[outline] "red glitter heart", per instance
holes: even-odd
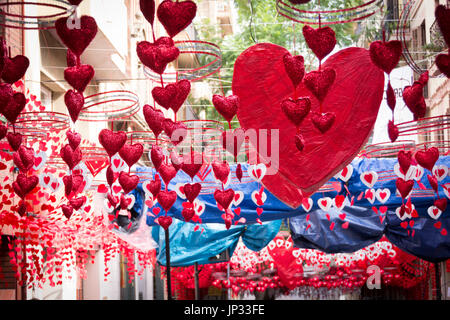
[[[385,72],[389,74],[397,65],[400,59],[402,52],[402,45],[400,41],[396,40],[386,42],[380,41],[375,41],[371,43],[370,48],[370,56],[373,63]]]
[[[1,140],[6,137],[7,133],[7,127],[4,125],[0,124],[0,140]]]
[[[158,7],[157,11],[157,15],[159,20],[164,27],[167,32],[172,38],[191,24],[196,15],[197,7],[194,2],[189,0],[180,2],[174,2],[171,0],[164,0]]]
[[[67,145],[66,145],[62,148],[60,153],[61,157],[63,160],[68,166],[71,171],[82,159],[82,154],[80,148],[76,148],[74,151],[68,143]]]
[[[172,39],[168,37],[160,37],[155,43],[151,43],[147,41],[143,41],[138,43],[137,48],[137,54],[142,63],[149,68],[159,74],[163,74],[167,64],[177,59],[180,53],[179,49],[175,47],[174,43]]]
[[[447,199],[445,198],[439,198],[441,199],[436,199],[434,202],[434,206],[435,206],[441,210],[443,212],[445,212],[447,205]]]
[[[87,198],[84,196],[76,198],[74,198],[70,199],[69,202],[72,207],[77,211],[86,203]]]
[[[27,194],[28,194],[38,185],[39,179],[37,176],[27,176],[23,173],[19,173],[16,180],[12,185],[14,190],[17,195],[23,199],[24,199]]]
[[[396,186],[402,197],[404,199],[408,196],[412,189],[414,185],[414,180],[410,180],[406,181],[405,180],[401,178],[397,178],[396,182]]]
[[[183,165],[181,169],[193,179],[199,171],[203,165],[203,155],[200,153],[194,152],[192,152],[183,156]]]
[[[122,131],[114,132],[108,129],[103,129],[99,134],[99,141],[100,143],[107,152],[110,157],[114,156],[121,149],[125,143],[127,139],[127,135],[126,133]]]
[[[175,191],[169,191],[161,190],[158,194],[157,199],[163,209],[167,212],[169,211],[175,202],[177,198],[177,195]]]
[[[336,39],[335,32],[329,27],[323,27],[316,29],[314,29],[307,25],[305,25],[302,30],[305,40],[308,46],[313,52],[320,61],[331,52],[334,48],[336,44]]]
[[[289,53],[286,53],[283,57],[283,61],[285,69],[285,70],[291,81],[295,89],[299,84],[300,84],[305,74],[304,59],[302,55],[293,56]]]
[[[440,29],[445,41],[446,42],[448,47],[450,47],[450,9],[446,8],[444,5],[440,5],[436,7],[435,11],[435,15],[437,23]]]
[[[192,208],[183,208],[182,213],[182,215],[186,222],[188,222],[193,218],[195,214],[195,210]]]
[[[297,148],[300,152],[303,151],[305,145],[305,141],[303,137],[299,132],[298,134],[296,134],[294,138],[295,144]]]
[[[193,184],[185,184],[183,189],[187,199],[192,203],[194,202],[194,201],[198,196],[200,192],[202,187],[200,183],[195,183]]]
[[[118,179],[120,185],[124,191],[125,195],[126,194],[135,189],[137,186],[139,182],[139,176],[135,175],[131,175],[125,172],[121,172]]]
[[[26,103],[26,99],[23,93],[17,92],[13,95],[13,98],[8,101],[7,105],[3,108],[2,113],[9,122],[13,124],[16,122],[17,118],[22,111],[25,107]]]
[[[144,105],[143,109],[143,113],[146,121],[150,129],[151,129],[155,136],[155,138],[159,138],[158,137],[163,130],[163,122],[165,118],[165,117],[162,111],[156,109],[149,105]]]
[[[140,9],[142,13],[148,22],[153,25],[155,16],[155,1],[153,0],[140,0]]]
[[[22,134],[18,133],[14,133],[8,132],[6,136],[7,140],[11,147],[14,151],[17,151],[21,145],[23,139]]]
[[[397,158],[402,172],[406,175],[412,163],[412,152],[410,151],[399,150]]]
[[[421,150],[417,151],[415,155],[415,159],[419,165],[431,171],[439,157],[439,151],[436,147],[432,147],[426,150]]]
[[[71,89],[67,91],[64,97],[64,100],[68,110],[71,118],[74,123],[76,122],[83,107],[85,102],[83,94],[79,92],[75,91]]]
[[[95,75],[95,69],[90,65],[80,65],[66,68],[64,72],[64,79],[75,89],[81,93],[84,92],[87,86]]]
[[[135,144],[128,144],[126,142],[120,150],[119,153],[120,156],[125,162],[130,167],[139,161],[143,153],[143,145],[139,143]]]
[[[181,168],[183,164],[183,158],[178,155],[175,151],[172,151],[170,155],[171,163],[174,167],[176,171],[179,171]]]
[[[10,99],[12,99],[14,92],[10,84],[6,83],[1,83],[0,86],[0,113],[6,107]]]
[[[159,146],[155,145],[153,145],[151,151],[150,156],[151,154],[151,160],[156,170],[158,171],[160,167],[164,160],[164,156],[163,151]]]
[[[34,163],[35,156],[34,155],[34,151],[32,148],[28,148],[22,145],[18,150],[18,151],[13,154],[13,158],[14,164],[18,167],[21,172],[25,173],[28,171],[33,167]]]
[[[323,101],[328,92],[328,91],[334,82],[336,77],[336,70],[329,68],[324,68],[321,70],[313,71],[305,75],[304,79],[304,83],[306,87],[310,90],[319,101]]]
[[[107,182],[110,186],[115,182],[118,177],[118,173],[114,172],[114,171],[111,166],[108,166],[106,173]]]
[[[241,182],[243,175],[243,171],[240,163],[239,163],[236,168],[236,176],[240,182]]]
[[[160,105],[166,109],[172,109],[176,114],[180,108],[183,104],[187,98],[189,94],[191,89],[191,83],[187,80],[180,80],[173,84],[170,84],[165,87],[155,87],[152,91],[152,95],[155,101]]]
[[[68,17],[64,17],[57,20],[55,24],[56,30],[58,35],[64,44],[79,58],[82,54],[96,36],[98,29],[95,19],[92,17],[85,15],[79,18],[80,28],[69,28]]]
[[[422,98],[423,98],[423,87],[422,83],[418,82],[413,82],[415,83],[411,86],[407,86],[404,88],[403,95],[403,99],[405,103],[412,113],[416,113],[416,106],[420,103]]]
[[[392,120],[391,119],[388,123],[388,135],[391,141],[391,142],[395,142],[397,139],[399,135],[399,130],[397,126],[396,126]]]
[[[332,127],[334,122],[336,118],[336,114],[332,112],[328,112],[323,114],[316,112],[312,112],[311,120],[314,125],[321,133],[325,133],[326,132]]]
[[[163,227],[164,230],[167,230],[169,228],[172,223],[172,217],[170,216],[162,216],[158,218],[157,221],[160,226]]]
[[[174,122],[170,119],[165,119],[163,122],[163,127],[165,132],[171,140],[171,142],[175,145],[177,145],[182,142],[185,138],[187,134],[187,128],[185,124],[181,122]]]
[[[12,58],[5,57],[4,62],[4,67],[1,76],[4,81],[10,84],[13,84],[22,78],[25,74],[29,66],[29,59],[23,55],[19,55]]]
[[[62,205],[61,208],[64,215],[67,219],[70,219],[71,215],[72,217],[73,211],[73,207],[68,205]]]
[[[161,189],[161,181],[159,175],[155,175],[155,179],[151,181],[147,184],[147,188],[151,193],[154,196],[152,197],[156,197],[157,196]]]
[[[212,166],[215,177],[219,180],[224,184],[225,184],[230,173],[230,168],[228,164],[229,163],[225,161],[223,162],[218,162],[216,161],[212,163]]]
[[[303,97],[305,98],[301,98],[295,99],[289,98],[282,101],[281,106],[283,111],[287,117],[294,125],[298,127],[306,116],[308,115],[311,109],[311,100],[307,97]]]
[[[216,190],[214,193],[214,198],[217,202],[217,203],[221,205],[223,209],[227,210],[229,207],[234,198],[235,193],[233,189],[227,189],[223,191],[221,190]]]
[[[449,78],[450,78],[450,54],[440,54],[436,57],[436,61],[435,61],[438,68],[441,72]]]
[[[212,102],[215,108],[218,112],[221,115],[230,123],[236,114],[239,107],[239,97],[235,95],[233,95],[226,97],[219,95],[213,95]]]
[[[82,139],[80,134],[75,132],[73,132],[70,130],[69,129],[66,133],[66,134],[69,144],[74,151],[80,144]]]
[[[177,170],[171,164],[167,164],[163,163],[164,164],[161,164],[158,170],[158,171],[162,178],[166,186],[169,184],[172,179],[176,176],[177,172]]]

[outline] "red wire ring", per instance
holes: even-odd
[[[399,134],[400,137],[405,136],[416,135],[420,137],[427,137],[425,136],[434,132],[440,132],[445,130],[450,129],[450,115],[442,115],[438,116],[424,118],[414,121],[409,121],[398,124]]]
[[[32,129],[38,131],[42,131],[47,133],[49,129],[58,131],[67,129],[70,127],[69,116],[65,114],[59,112],[47,111],[37,111],[33,112],[22,112],[18,117],[15,124],[16,129],[21,130]]]
[[[135,93],[125,90],[114,90],[116,91],[111,91],[94,94],[85,98],[85,105],[80,112],[79,121],[94,122],[114,121],[121,120],[132,117],[134,115],[140,110],[139,98]],[[119,102],[131,102],[131,104],[122,107],[116,107],[114,110],[112,106],[109,110],[97,110],[95,107],[103,106],[114,103],[118,103]]]
[[[396,157],[400,150],[405,150],[414,149],[416,146],[416,142],[413,140],[399,140],[393,143],[391,142],[386,142],[378,143],[366,146],[359,152],[358,157],[363,158],[379,158]]]
[[[175,70],[175,72],[168,72],[161,75],[156,73],[147,67],[144,67],[144,73],[147,78],[154,82],[160,83],[162,76],[164,83],[175,83],[176,81],[185,79],[192,81],[198,81],[208,77],[219,71],[222,65],[222,54],[219,46],[210,42],[194,40],[187,40],[185,41],[174,41],[175,45],[180,51],[180,55],[185,54],[192,54],[209,56],[214,57],[212,61],[208,62],[204,65],[196,68]],[[197,50],[195,46],[201,46],[204,45],[204,49]],[[189,44],[195,48],[189,50]],[[187,48],[183,46],[187,44]]]
[[[286,18],[299,23],[313,25],[328,25],[352,22],[362,20],[371,16],[383,8],[383,0],[371,0],[361,5],[353,7],[341,9],[317,11],[309,10],[302,10],[293,5],[287,3],[282,0],[276,0],[276,8],[278,13]]]
[[[75,10],[75,7],[71,5],[68,1],[60,0],[52,0],[56,3],[49,3],[25,1],[8,2],[4,3],[0,3],[0,16],[5,16],[4,20],[8,23],[0,23],[0,27],[1,26],[5,28],[10,28],[28,30],[43,30],[54,29],[55,27],[56,18],[59,18],[65,16],[71,16]],[[20,5],[32,5],[52,8],[59,9],[62,11],[51,15],[31,16],[20,15],[9,13],[2,9],[2,7],[18,6]],[[8,16],[15,18],[20,18],[17,20],[7,19]],[[26,19],[31,19],[37,21],[26,21]],[[31,28],[25,25],[33,25]],[[51,19],[47,21],[43,19]]]

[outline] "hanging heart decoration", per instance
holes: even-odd
[[[196,3],[190,0],[185,1],[181,1],[164,0],[158,7],[157,11],[157,15],[158,19],[161,23],[169,35],[172,38],[191,24],[196,15],[197,9]]]

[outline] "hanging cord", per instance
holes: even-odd
[[[252,0],[248,0],[248,4],[249,2],[251,16],[250,17],[250,22],[249,26],[250,30],[250,35],[254,43],[257,43],[257,40],[255,40],[255,35],[253,33],[253,16],[254,14],[253,9]]]

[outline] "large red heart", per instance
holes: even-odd
[[[333,68],[336,72],[336,78],[323,102],[324,112],[333,111],[336,115],[335,124],[323,135],[312,125],[309,114],[302,123],[301,132],[307,142],[302,153],[297,150],[293,137],[296,132],[295,126],[288,121],[280,108],[275,108],[285,99],[293,94],[293,87],[284,69],[283,58],[288,50],[273,44],[263,43],[250,47],[239,56],[235,64],[233,82],[233,93],[239,96],[241,103],[238,116],[241,126],[246,130],[275,129],[279,130],[279,160],[272,158],[272,164],[262,182],[266,188],[287,205],[295,208],[301,205],[302,196],[310,195],[343,168],[350,163],[368,139],[376,119],[383,94],[384,84],[384,73],[371,62],[368,50],[360,48],[347,48],[328,58],[323,67]],[[311,111],[319,110],[319,102],[302,82],[297,89],[297,96],[309,96],[311,100]]]
[[[97,33],[98,29],[96,22],[94,18],[89,16],[82,16],[80,19],[80,28],[68,28],[68,17],[64,17],[57,20],[55,24],[56,30],[58,35],[64,44],[78,57],[82,56],[81,55],[95,37]]]
[[[95,75],[95,69],[90,65],[80,65],[78,66],[69,67],[64,70],[64,78],[73,88],[82,93]]]
[[[194,2],[189,0],[180,2],[174,2],[171,0],[165,0],[158,6],[157,13],[158,18],[161,23],[164,27],[167,32],[172,38],[187,27],[192,21],[196,15],[197,6]]]

